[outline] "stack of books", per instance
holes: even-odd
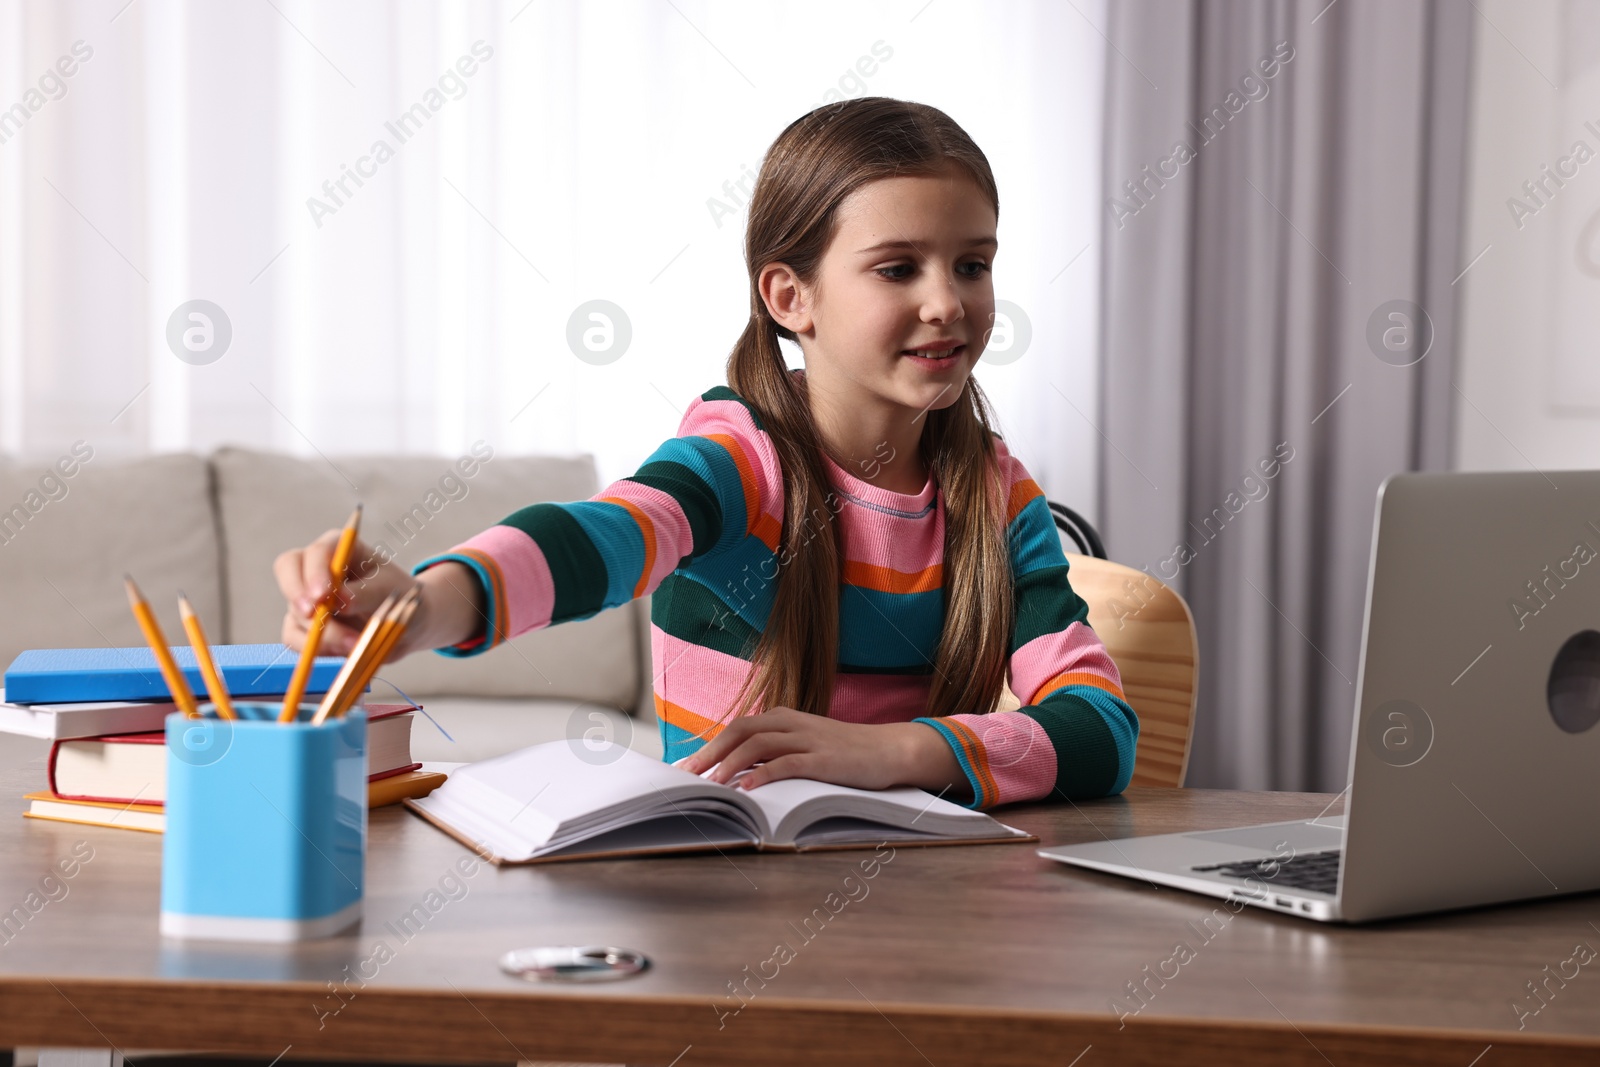
[[[0,694],[0,731],[52,741],[45,789],[25,794],[28,817],[162,833],[166,787],[165,718],[176,710],[149,648],[103,649],[41,649],[22,653],[7,671]],[[425,796],[445,780],[442,774],[426,772],[411,757],[411,727],[419,704],[365,704],[368,723],[369,808]],[[281,644],[211,646],[211,653],[231,692],[240,699],[281,701],[296,662],[293,653]],[[311,670],[307,695],[326,692],[345,661],[337,657],[318,657]],[[199,668],[189,647],[172,649],[177,664],[194,685],[201,684]]]

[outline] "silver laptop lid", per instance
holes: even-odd
[[[1350,921],[1600,889],[1600,471],[1396,474],[1379,492],[1352,746],[1347,831],[1339,898],[1343,917]]]

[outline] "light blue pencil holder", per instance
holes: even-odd
[[[167,782],[166,827],[163,839],[160,932],[171,937],[258,941],[294,941],[330,936],[360,922],[367,829],[366,713],[358,707],[314,727],[309,721],[317,705],[302,704],[298,722],[277,723],[281,704],[234,702],[237,720],[219,719],[213,704],[202,705],[200,720],[173,713],[166,718]]]

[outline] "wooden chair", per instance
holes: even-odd
[[[1089,606],[1088,620],[1119,669],[1126,699],[1139,717],[1140,733],[1131,784],[1176,787],[1183,785],[1192,739],[1197,688],[1198,644],[1192,616],[1184,598],[1150,574],[1105,559],[1068,552],[1070,585]],[[1007,686],[995,710],[1014,710],[1020,702]]]

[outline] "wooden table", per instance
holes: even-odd
[[[1600,897],[1590,895],[1348,929],[1249,909],[1233,915],[1221,901],[1072,869],[1038,858],[1034,844],[897,849],[867,881],[858,866],[873,853],[738,854],[493,869],[450,881],[468,850],[397,807],[372,813],[365,918],[358,934],[292,947],[162,941],[157,932],[160,836],[19,818],[35,766],[0,776],[0,909],[22,904],[57,860],[92,849],[92,857],[0,943],[0,1045],[233,1050],[270,1056],[490,1063],[553,1059],[650,1064],[1022,1065],[1177,1064],[1592,1064],[1600,1061],[1600,959],[1580,968],[1519,1031],[1513,1001],[1536,1006],[1525,985],[1561,966],[1579,943],[1600,948]],[[1096,803],[1018,806],[1000,814],[1050,844],[1315,816],[1330,803],[1327,795],[1140,789]],[[501,974],[496,959],[509,948],[554,943],[606,943],[643,950],[654,966],[635,978],[593,986],[540,986]],[[1132,999],[1127,985],[1150,975],[1145,1002]],[[1193,955],[1169,964],[1180,941]]]

